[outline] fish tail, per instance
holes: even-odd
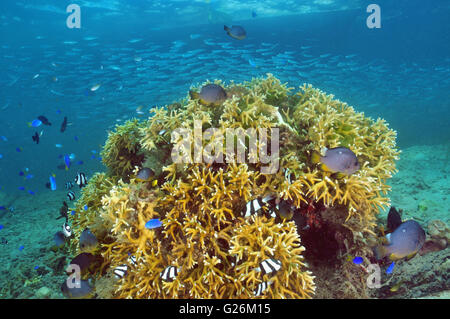
[[[189,96],[190,94],[191,99],[199,99],[199,93],[193,91],[189,91]]]
[[[382,245],[381,245],[374,247],[373,250],[374,255],[377,260],[380,260],[385,257],[388,253],[386,247]]]
[[[313,151],[311,156],[311,160],[313,164],[316,164],[320,162],[321,158],[321,156],[319,152],[315,151]]]

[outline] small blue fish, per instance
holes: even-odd
[[[0,136],[0,137],[3,141],[7,142],[9,140],[4,136]]]
[[[17,147],[16,150],[17,152],[21,152],[22,150],[22,148],[21,147]]]
[[[33,178],[35,176],[31,174],[29,174],[26,176],[26,180],[27,178],[28,180]]]
[[[37,119],[36,119],[32,121],[31,126],[34,127],[39,127],[42,123],[43,122]]]
[[[1,155],[0,153],[0,159],[4,158],[3,157],[2,153]]]
[[[19,176],[24,176],[25,175],[23,171],[20,171],[19,174]]]
[[[6,210],[6,207],[4,206],[0,206],[0,210]]]
[[[76,211],[72,210],[71,213],[71,214],[73,217],[76,213]]]
[[[95,155],[93,155],[92,154],[91,159],[96,159]]]
[[[70,167],[70,163],[71,165],[70,160],[70,156],[68,155],[64,155],[64,161],[66,166],[66,170],[68,170]]]
[[[152,219],[148,221],[145,225],[146,228],[148,229],[152,229],[157,228],[162,226],[162,224],[160,220],[158,219]]]
[[[356,257],[352,260],[353,262],[353,263],[357,265],[362,264],[363,260],[363,258],[361,257]]]
[[[62,148],[62,145],[60,144],[55,144],[55,147],[60,148]]]
[[[35,195],[35,192],[34,192],[30,190],[27,192],[31,195]]]
[[[19,248],[19,251],[21,251],[25,248],[24,247],[22,244]]]
[[[37,266],[34,267],[34,270],[40,269],[39,268],[38,264]]]
[[[88,209],[88,205],[85,205],[84,208],[85,211],[89,210]]]
[[[1,231],[4,227],[4,225],[0,225],[0,229]]]
[[[77,163],[78,165],[82,165],[85,163],[82,161],[78,161]]]
[[[19,187],[18,188],[18,189],[24,191],[25,189],[25,187],[21,187],[23,186]]]
[[[49,177],[51,189],[53,191],[55,191],[57,187],[56,185],[56,181],[54,177],[52,176]]]
[[[389,274],[391,274],[393,271],[395,264],[395,262],[392,262],[388,268],[386,269],[386,273]]]
[[[74,136],[74,140],[77,141],[79,140],[77,136]]]

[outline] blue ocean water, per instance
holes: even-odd
[[[89,175],[104,169],[99,153],[106,139],[108,130],[132,117],[147,117],[140,113],[155,105],[166,105],[186,97],[190,87],[209,79],[240,82],[271,73],[292,87],[310,83],[374,118],[383,117],[398,134],[398,145],[402,148],[416,145],[447,144],[450,139],[450,26],[450,1],[380,0],[375,2],[381,9],[381,28],[367,28],[367,6],[374,2],[359,0],[294,0],[288,1],[266,0],[239,1],[235,0],[146,0],[87,1],[28,0],[24,1],[0,1],[0,129],[0,191],[15,196],[32,196],[52,191],[45,186],[53,173],[59,190],[80,171]],[[81,28],[68,28],[66,7],[75,3],[81,8]],[[242,25],[248,34],[246,40],[236,40],[226,35],[224,25]],[[53,124],[34,127],[30,124],[42,114]],[[69,169],[65,169],[64,155],[73,154]],[[65,116],[69,122],[65,132],[59,131]],[[31,138],[37,132],[41,141],[37,145]]]
[[[385,118],[398,133],[399,146],[439,143],[449,140],[450,34],[447,20],[449,9],[448,1],[380,1],[381,29],[369,29],[366,24],[366,1],[290,1],[282,4],[278,1],[79,1],[81,12],[81,29],[69,29],[66,24],[68,4],[77,2],[35,0],[24,2],[7,1],[1,3],[1,40],[0,63],[3,75],[0,79],[0,135],[6,137],[0,141],[1,166],[0,187],[16,192],[20,186],[39,191],[61,160],[57,156],[73,153],[84,162],[85,170],[94,171],[102,165],[92,157],[92,150],[99,150],[105,140],[107,130],[117,123],[134,116],[138,107],[168,104],[185,96],[190,86],[208,79],[244,81],[270,72],[292,86],[310,83],[365,112],[368,116]],[[244,41],[235,40],[225,35],[223,24],[244,25],[248,35]],[[30,128],[27,124],[40,115],[45,115],[54,125]],[[26,168],[33,172],[34,178],[23,183],[17,173]],[[59,127],[65,115],[71,124],[64,133],[59,133]],[[37,146],[30,138],[34,133],[43,131]],[[61,184],[68,177],[60,173],[57,181]],[[96,91],[89,90],[96,84],[102,84]]]

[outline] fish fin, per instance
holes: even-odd
[[[391,287],[389,290],[392,292],[397,292],[402,285],[403,284],[403,280],[401,280],[392,286]]]
[[[387,250],[385,246],[381,245],[380,245],[373,248],[373,252],[376,259],[379,260],[383,259],[387,254]]]
[[[340,180],[348,176],[347,174],[340,172],[335,173],[333,174],[336,179]]]
[[[392,254],[389,254],[389,260],[393,261],[397,261],[397,260],[401,259],[399,256],[394,253],[390,253]]]
[[[321,156],[319,152],[315,151],[313,151],[311,156],[311,160],[313,164],[316,164],[320,162],[321,158]]]
[[[327,167],[329,166],[326,166],[326,165],[322,163],[320,166],[320,169],[323,171],[328,172],[332,172],[332,170]]]
[[[190,94],[191,99],[199,99],[199,93],[193,91],[189,91],[189,96]]]
[[[229,32],[230,28],[228,26],[224,25],[224,30],[228,32]]]
[[[388,233],[385,237],[385,242],[388,244],[392,243],[391,242],[391,234],[393,233]]]
[[[155,187],[158,185],[158,180],[156,179],[152,182],[152,186]]]
[[[406,260],[409,260],[413,258],[417,253],[417,251],[414,252],[406,257]]]

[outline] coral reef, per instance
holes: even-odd
[[[321,265],[336,261],[343,262],[348,255],[369,256],[368,244],[376,240],[373,230],[378,209],[389,206],[387,181],[395,171],[395,162],[399,154],[395,144],[396,133],[381,119],[374,120],[315,88],[305,85],[296,93],[269,73],[266,78],[259,78],[242,84],[213,82],[226,88],[228,99],[218,106],[206,106],[188,97],[179,103],[151,110],[152,116],[146,121],[129,121],[110,133],[103,152],[103,160],[109,169],[109,176],[98,174],[91,178],[76,206],[77,213],[70,217],[77,237],[88,226],[101,242],[98,251],[105,260],[103,269],[116,289],[111,297],[110,286],[102,279],[102,291],[109,297],[129,298],[311,298],[317,290],[313,272],[323,273],[323,269],[305,262],[319,260]],[[348,147],[357,155],[361,168],[354,174],[341,178],[322,170],[311,162],[311,152],[339,146]],[[242,215],[249,201],[268,197],[289,202],[294,210],[294,220],[290,221],[276,216],[271,218],[268,206],[248,218]],[[216,136],[227,136],[229,129],[244,130],[247,134],[245,139],[231,138],[233,146],[243,145],[248,155],[243,164],[227,149],[223,152],[224,140],[210,146]],[[197,129],[202,134],[211,133],[198,142],[194,142],[177,154],[192,161],[173,162],[174,149],[183,137],[195,135]],[[250,133],[273,128],[279,128],[279,151],[267,150],[276,140],[275,134],[256,141],[256,150],[250,143]],[[151,167],[160,182],[157,188],[134,179],[139,167]],[[260,273],[260,264],[270,257],[281,262],[282,268],[273,274]],[[279,169],[271,174],[263,173],[268,163],[263,163],[261,150],[279,159]],[[179,270],[173,281],[162,280],[160,275],[169,266]],[[114,267],[127,264],[127,275],[117,280],[112,274]],[[361,296],[363,282],[350,280],[347,289]],[[156,218],[162,221],[162,228],[146,229],[146,222]],[[196,148],[214,150],[200,158],[190,156]],[[257,296],[256,291],[262,282],[268,283],[267,289]],[[221,155],[225,158],[224,164],[207,160]],[[352,273],[343,267],[343,273],[349,279]],[[175,133],[183,128],[186,136]],[[130,263],[130,256],[136,257],[136,262]]]
[[[101,153],[103,163],[107,166],[112,176],[122,176],[126,179],[128,175],[136,165],[141,165],[144,156],[140,153],[141,147],[139,143],[140,137],[140,131],[139,129],[143,124],[136,119],[126,121],[123,125],[116,125],[115,132],[109,132],[107,141]]]

